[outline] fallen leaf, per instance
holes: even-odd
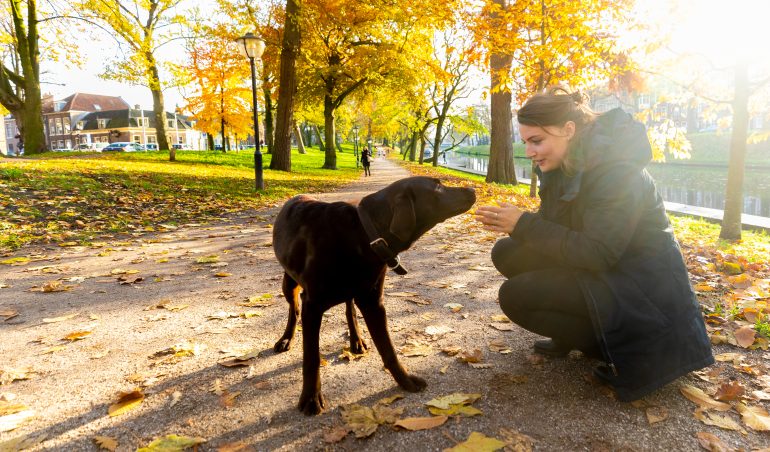
[[[13,430],[20,426],[22,424],[32,419],[35,415],[35,411],[30,409],[26,409],[4,416],[0,416],[0,432],[5,432]]]
[[[744,326],[734,331],[734,334],[736,341],[741,348],[747,348],[753,344],[756,336],[756,331],[750,326]]]
[[[416,292],[394,292],[392,293],[387,293],[386,296],[397,297],[412,297],[420,295]]]
[[[274,302],[272,294],[263,294],[249,297],[246,302],[237,303],[238,306],[251,307],[266,307],[271,306]]]
[[[223,278],[232,276],[232,274],[231,273],[223,272],[217,272],[219,273],[215,273],[214,276],[219,278]]]
[[[189,307],[187,304],[173,305],[167,303],[158,305],[158,308],[161,308],[172,312],[176,312],[180,311]]]
[[[44,350],[40,353],[41,355],[50,354],[66,349],[66,346],[62,345],[58,345],[60,346],[53,346],[48,348]]]
[[[7,265],[16,266],[20,266],[24,265],[29,262],[30,262],[31,259],[27,257],[13,257],[15,258],[11,258],[0,261],[0,264]]]
[[[668,412],[664,407],[652,406],[653,407],[648,407],[645,411],[646,416],[650,425],[663,421],[668,418]]]
[[[209,391],[214,393],[215,394],[220,396],[224,394],[225,393],[225,389],[220,379],[215,379],[211,386],[210,385]]]
[[[354,361],[361,358],[366,355],[366,352],[361,354],[356,354],[350,351],[350,346],[345,346],[347,347],[344,347],[340,355],[338,355],[338,359],[342,360],[346,360],[350,362]]]
[[[512,323],[512,322],[507,316],[503,314],[498,314],[500,315],[495,315],[491,316],[491,320],[494,322],[503,323]]]
[[[430,344],[426,344],[415,342],[410,342],[400,349],[401,354],[407,357],[428,356],[433,355],[433,349]]]
[[[235,404],[235,400],[241,393],[240,391],[232,392],[225,391],[220,397],[219,401],[222,406],[226,408],[232,408]]]
[[[497,352],[503,354],[507,354],[512,353],[512,351],[505,340],[501,339],[497,339],[492,341],[488,344],[490,351]]]
[[[101,449],[108,450],[114,452],[117,448],[119,444],[117,440],[113,438],[104,436],[96,436],[92,439]]]
[[[396,395],[389,397],[380,399],[377,403],[378,404],[387,406],[391,404],[395,401],[404,398],[404,396],[400,394],[396,394]]]
[[[501,449],[506,446],[506,443],[478,432],[472,432],[466,441],[458,444],[454,447],[445,450],[444,452],[492,452]]]
[[[725,382],[721,384],[716,393],[714,397],[717,400],[723,401],[727,402],[736,400],[740,398],[745,392],[745,388],[737,381],[731,381],[729,382]]]
[[[473,352],[464,352],[459,355],[458,358],[460,361],[468,363],[478,363],[482,362],[484,358],[481,350],[475,348]]]
[[[171,395],[171,400],[169,404],[169,408],[174,406],[180,401],[183,396],[182,392],[178,391],[174,391]]]
[[[47,437],[45,432],[37,435],[22,435],[0,443],[0,451],[11,451],[13,452],[31,449],[43,442]]]
[[[701,409],[697,409],[694,413],[694,417],[705,424],[725,429],[737,431],[742,431],[743,429],[738,422],[727,416],[721,416]]]
[[[490,326],[500,331],[514,331],[515,327],[512,323],[491,323]]]
[[[354,433],[357,438],[365,438],[372,435],[377,429],[379,425],[372,409],[367,407],[356,404],[352,404],[341,407],[341,413],[342,417],[350,430]]]
[[[710,433],[706,432],[698,432],[696,435],[697,438],[702,447],[710,452],[731,452],[735,449],[732,448],[726,443],[716,436]]]
[[[684,396],[702,408],[707,409],[713,409],[719,411],[727,411],[732,409],[731,405],[723,402],[715,401],[700,389],[690,385],[682,385],[680,390]]]
[[[426,403],[431,414],[449,416],[454,415],[473,416],[483,414],[480,410],[469,405],[481,397],[481,394],[473,394],[455,393],[449,395],[433,399]]]
[[[741,415],[744,424],[756,431],[770,431],[770,414],[763,408],[759,406],[748,406],[742,403],[739,403],[736,408]]]
[[[92,331],[76,331],[65,336],[62,340],[68,340],[73,342],[79,340],[85,339],[87,337],[92,334]]]
[[[30,409],[26,405],[20,404],[15,404],[8,402],[4,401],[0,401],[0,416],[7,416],[5,415],[13,414],[24,411]]]
[[[216,450],[218,452],[252,452],[257,450],[255,448],[241,441],[237,441],[239,442],[228,443],[217,447]]]
[[[456,313],[463,309],[464,305],[457,303],[448,303],[443,306],[451,310],[451,312]]]
[[[337,426],[324,433],[323,439],[325,443],[337,443],[343,439],[349,434],[351,430],[346,426]]]
[[[79,315],[79,313],[75,313],[71,314],[59,317],[51,318],[44,318],[42,321],[45,323],[55,323],[65,321],[73,318]]]
[[[13,318],[18,316],[18,311],[14,310],[0,310],[0,317],[5,317],[4,321],[6,321]]]
[[[54,280],[45,283],[38,291],[45,293],[50,293],[68,291],[70,290],[75,286],[62,284],[62,282],[58,280]]]
[[[141,404],[144,399],[144,395],[139,389],[129,392],[123,392],[119,394],[117,402],[109,406],[108,411],[109,416],[114,417],[124,414],[128,411],[137,407]]]
[[[532,452],[535,440],[529,436],[516,431],[503,428],[501,428],[498,433],[507,444],[506,449],[515,452]]]
[[[431,429],[444,424],[448,418],[447,416],[432,416],[430,417],[408,418],[398,420],[394,425],[411,431]]]
[[[194,438],[175,435],[173,434],[152,441],[148,446],[137,449],[136,452],[161,452],[182,451],[184,450],[205,442],[206,440],[202,438]]]
[[[494,269],[493,267],[487,266],[480,264],[478,265],[476,265],[468,267],[469,270],[478,271],[489,271]]]
[[[0,369],[0,385],[10,384],[15,381],[26,380],[30,378],[30,374],[35,373],[30,368],[18,369],[7,368],[5,369]]]
[[[199,258],[195,261],[198,264],[209,264],[218,263],[220,258],[216,255],[209,255],[211,256],[207,256]]]
[[[744,355],[740,353],[729,352],[731,353],[725,353],[714,355],[715,360],[721,362],[732,362],[736,363],[744,359]]]
[[[432,336],[438,336],[453,332],[455,331],[447,326],[442,325],[436,326],[432,325],[425,328],[425,334]]]

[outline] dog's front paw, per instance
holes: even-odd
[[[423,379],[419,377],[411,375],[407,375],[406,378],[399,382],[399,386],[407,391],[412,392],[419,392],[423,390],[427,387],[427,382]]]
[[[351,353],[356,354],[363,354],[367,351],[368,347],[366,343],[363,339],[359,339],[355,341],[351,340],[350,345],[350,349]]]
[[[282,338],[277,342],[275,343],[274,348],[274,352],[279,353],[285,352],[289,350],[291,348],[292,340],[290,339]]]
[[[320,392],[314,392],[307,396],[303,393],[300,398],[298,406],[299,410],[303,412],[306,415],[316,415],[322,412],[325,408],[325,399]]]

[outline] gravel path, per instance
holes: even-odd
[[[160,233],[109,241],[98,247],[43,247],[23,252],[34,260],[20,266],[0,266],[0,296],[0,312],[17,311],[19,315],[0,323],[0,382],[10,369],[29,370],[28,379],[0,385],[0,398],[34,409],[35,417],[12,431],[0,432],[0,450],[16,447],[3,442],[24,437],[33,450],[98,450],[93,437],[102,436],[117,439],[119,451],[133,450],[169,433],[206,439],[198,450],[308,450],[442,450],[467,439],[471,431],[510,441],[519,433],[531,437],[535,450],[699,450],[695,432],[710,431],[732,445],[752,449],[769,446],[768,434],[730,432],[703,425],[693,417],[694,405],[679,394],[680,384],[702,384],[692,375],[645,398],[646,408],[617,402],[610,391],[588,378],[591,363],[580,357],[550,360],[531,356],[531,344],[535,336],[512,325],[493,321],[500,312],[495,298],[502,279],[491,266],[488,254],[495,238],[467,231],[468,214],[437,226],[401,257],[410,274],[400,277],[390,272],[386,281],[386,304],[391,334],[397,348],[418,344],[429,356],[401,357],[403,364],[430,384],[425,392],[412,395],[399,390],[374,350],[353,362],[339,357],[347,343],[343,305],[328,311],[322,328],[321,350],[328,363],[321,371],[323,390],[329,407],[321,416],[305,417],[296,408],[301,385],[301,337],[290,352],[275,355],[271,348],[284,329],[287,309],[280,293],[281,271],[271,249],[271,224],[279,207],[250,212],[209,225],[186,225]],[[473,417],[452,417],[441,427],[420,431],[406,431],[382,424],[370,438],[358,439],[352,433],[335,443],[323,438],[342,424],[341,407],[352,403],[371,407],[382,398],[403,394],[391,407],[403,409],[402,417],[429,417],[425,402],[451,393],[477,393],[482,395],[473,405],[483,413]],[[374,159],[371,177],[319,198],[329,201],[357,198],[409,174],[390,160]],[[112,418],[107,411],[121,393],[139,388],[145,396],[141,405]],[[249,353],[256,356],[239,367],[225,367],[219,363]],[[478,349],[483,358],[473,366],[457,358]],[[665,420],[651,424],[646,416],[649,407],[652,413],[664,413]],[[460,355],[451,356],[442,349],[460,348]],[[372,342],[362,322],[366,342]]]

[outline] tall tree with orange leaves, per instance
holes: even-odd
[[[184,97],[188,104],[184,107],[191,112],[199,129],[211,135],[222,134],[224,151],[227,137],[232,134],[244,137],[252,133],[251,90],[242,82],[250,78],[249,66],[242,63],[245,58],[240,55],[234,40],[235,36],[221,32],[226,27],[214,26],[199,35],[209,36],[207,39],[193,38],[187,42],[188,62],[180,67],[178,76],[181,84],[196,87]]]

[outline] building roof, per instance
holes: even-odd
[[[61,100],[50,100],[50,103],[45,101],[44,113],[62,112],[71,111],[84,111],[88,112],[120,110],[129,108],[130,106],[125,100],[118,96],[109,96],[77,92]]]

